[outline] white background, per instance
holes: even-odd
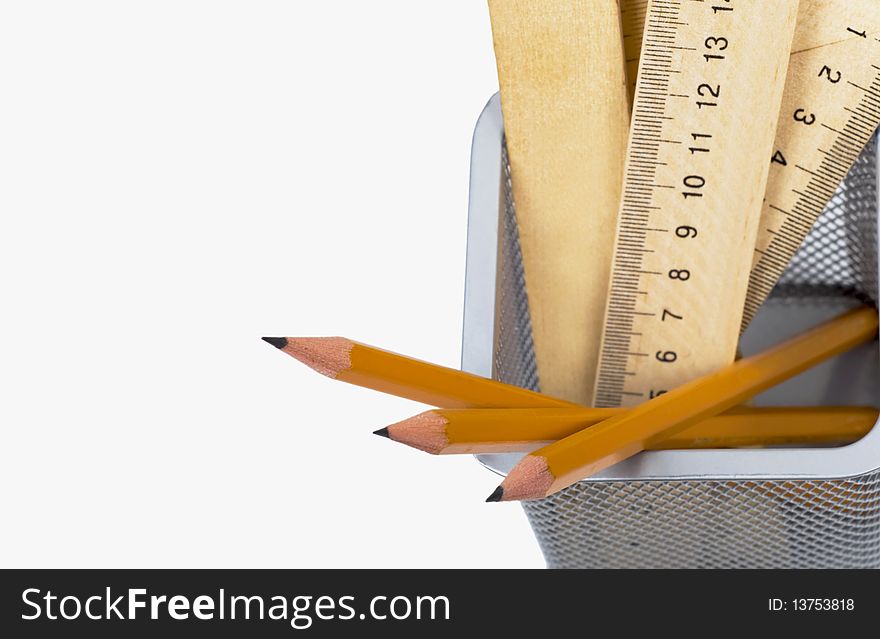
[[[0,268],[0,429],[1,565],[37,567],[540,567],[544,563],[519,505],[482,503],[498,480],[469,457],[432,457],[371,435],[371,430],[423,410],[422,406],[325,379],[260,341],[260,335],[342,335],[453,367],[460,355],[469,151],[474,121],[497,85],[486,4],[472,1],[111,1],[2,2],[0,14]]]

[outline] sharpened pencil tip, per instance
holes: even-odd
[[[390,435],[388,427],[384,427],[372,432],[374,433],[373,434],[384,437],[389,438],[390,438]]]
[[[498,486],[490,496],[486,500],[486,502],[497,502],[501,501],[504,493],[502,486]]]
[[[262,340],[266,342],[279,349],[282,349],[286,347],[289,341],[284,337],[262,337]]]

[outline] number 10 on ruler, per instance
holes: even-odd
[[[798,6],[797,0],[760,1],[756,0],[652,0],[648,8],[635,99],[611,282],[595,396],[596,406],[634,405],[729,363],[734,357],[767,176]]]

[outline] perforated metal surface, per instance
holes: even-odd
[[[842,187],[838,190],[782,276],[772,294],[776,301],[804,297],[812,299],[847,296],[871,303],[878,298],[877,227],[877,141],[874,137],[854,165]]]
[[[540,386],[532,337],[532,332],[522,257],[517,230],[515,207],[512,194],[511,176],[506,147],[502,148],[503,186],[504,193],[499,252],[498,284],[496,306],[495,354],[493,375],[502,381],[533,390],[539,390]]]
[[[523,504],[549,566],[577,568],[616,567],[763,568],[880,567],[880,470],[847,479],[764,481],[679,480],[637,481],[610,480],[581,482],[544,500]],[[872,142],[851,172],[773,292],[771,303],[816,305],[847,297],[872,302],[877,299],[877,173],[876,142]],[[496,317],[494,372],[497,379],[539,391],[523,270],[508,168],[505,178]]]
[[[579,483],[542,501],[524,504],[525,509],[549,567],[686,568],[857,568],[880,566],[880,472],[850,480],[774,482],[667,481]]]

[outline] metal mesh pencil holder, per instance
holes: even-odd
[[[880,568],[880,428],[876,427],[859,442],[836,448],[790,448],[645,452],[543,500],[522,504],[550,568]],[[462,369],[538,391],[540,384],[532,344],[528,302],[505,152],[499,98],[492,97],[477,123],[472,151]],[[875,303],[878,298],[878,159],[876,136],[857,162],[741,341],[746,355],[777,342],[861,302]],[[755,398],[755,405],[877,405],[880,400],[880,360],[875,342],[819,366]],[[495,472],[506,473],[520,455],[480,455],[480,461]]]

